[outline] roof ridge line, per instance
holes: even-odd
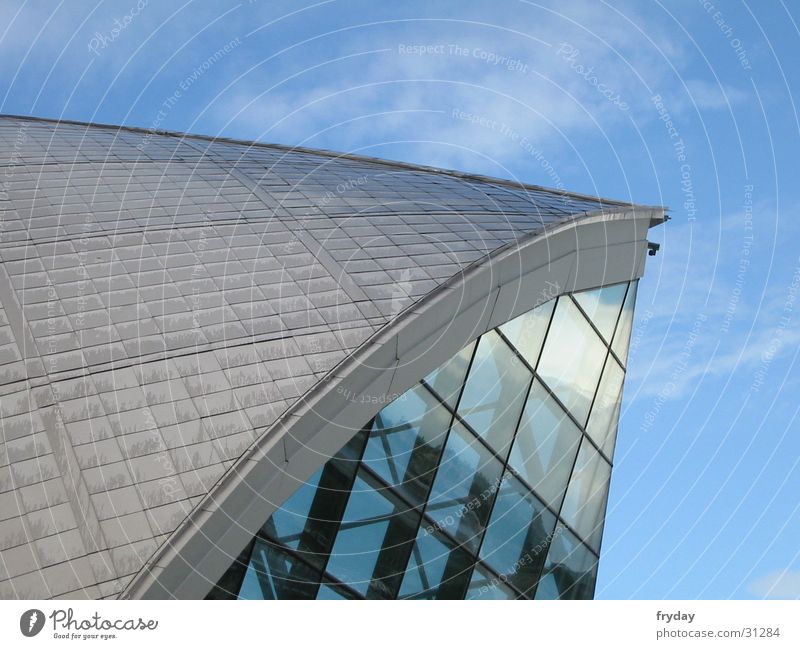
[[[308,153],[338,159],[354,160],[396,168],[449,176],[467,181],[472,180],[483,183],[494,184],[512,188],[547,193],[556,196],[595,201],[611,206],[618,206],[661,209],[666,210],[664,206],[639,204],[553,188],[475,173],[436,167],[351,153],[339,152],[331,150],[254,141],[233,138],[133,126],[19,115],[0,113],[0,119],[16,119],[40,123],[73,125],[143,134],[151,134],[180,139],[192,139],[215,143],[232,144],[242,146],[266,148],[287,152]]]

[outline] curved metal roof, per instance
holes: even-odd
[[[125,128],[0,116],[0,421],[0,598],[107,597],[118,594],[241,455],[300,398],[399,315],[499,251],[575,219],[644,208],[495,179],[341,154]],[[663,208],[646,209],[651,225],[663,219]]]

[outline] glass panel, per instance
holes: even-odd
[[[264,527],[264,532],[280,543],[292,549],[297,549],[300,542],[300,536],[306,526],[309,512],[317,492],[317,488],[320,478],[325,467],[322,467],[304,483],[300,487],[289,499],[274,512]]]
[[[558,301],[552,322],[537,370],[544,381],[581,424],[585,423],[594,394],[599,380],[606,354],[605,346],[569,297],[561,297]]]
[[[502,474],[502,465],[479,440],[459,423],[455,423],[447,441],[430,497],[426,512],[429,517],[434,520],[438,529],[445,530],[451,534],[469,550],[475,551],[479,544],[481,534],[485,526],[493,496],[497,490]]]
[[[606,340],[610,342],[613,335],[622,304],[626,294],[627,284],[623,283],[573,294],[575,299]]]
[[[497,600],[503,600],[516,599],[516,593],[505,585],[502,580],[480,567],[481,566],[476,564],[466,596],[466,599]]]
[[[638,285],[638,280],[631,283],[628,291],[612,345],[612,349],[623,363],[627,364],[627,357],[629,349],[630,339],[633,322],[634,309]]]
[[[565,493],[582,435],[580,430],[538,381],[534,381],[509,459],[509,464],[554,511],[558,511]]]
[[[428,492],[452,416],[424,386],[418,385],[387,406],[376,416],[364,455],[363,461],[388,483],[399,488],[416,504],[422,504]]]
[[[470,555],[458,548],[438,534],[423,528],[419,532],[399,594],[400,598],[425,599],[459,599],[463,596],[472,563]]]
[[[591,444],[588,440],[584,438],[576,462],[561,512],[561,516],[593,550],[598,551],[602,534],[603,522],[610,478],[610,466]]]
[[[391,499],[389,490],[378,492],[368,476],[361,471],[355,482],[327,567],[327,572],[362,595],[372,598],[394,597],[406,565],[417,527],[419,515]]]
[[[423,381],[433,388],[440,398],[452,408],[455,408],[473,352],[475,345],[475,341],[462,349],[457,355],[426,377]]]
[[[567,529],[560,524],[553,536],[544,571],[536,591],[535,599],[589,599],[593,597],[597,573],[597,557]]]
[[[239,599],[314,599],[319,579],[318,574],[287,553],[261,539],[256,538],[250,562],[239,593]]]
[[[324,566],[349,497],[360,455],[366,439],[366,433],[361,431],[310,480],[316,480],[317,488],[301,487],[267,522],[262,529],[263,533],[280,543],[297,550],[299,556],[320,569]],[[301,518],[299,512],[306,512],[305,519]]]
[[[493,331],[485,334],[480,339],[459,406],[459,412],[463,417],[500,455],[504,456],[517,425],[519,416],[526,397],[531,375],[529,371],[499,336]]]
[[[550,512],[513,476],[506,474],[506,478],[501,485],[480,553],[482,558],[499,573],[507,577],[509,582],[524,594],[530,594],[538,578],[547,553],[548,543],[556,524],[555,516]]]
[[[324,583],[320,585],[316,600],[342,600],[357,599],[350,593],[344,589],[339,587],[334,584],[328,584]]]
[[[531,366],[535,368],[550,319],[556,301],[554,299],[516,318],[501,326],[500,330]]]
[[[619,414],[624,376],[624,371],[613,357],[609,355],[591,413],[587,427],[587,431],[608,458],[612,457]]]

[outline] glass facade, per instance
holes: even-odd
[[[636,289],[635,281],[559,297],[481,336],[378,414],[344,448],[313,475],[269,519],[211,592],[208,598],[273,599],[514,599],[591,598],[594,591]]]

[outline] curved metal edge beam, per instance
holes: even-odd
[[[370,338],[299,400],[243,454],[131,581],[119,598],[166,599],[202,599],[270,515],[389,401],[396,398],[483,333],[559,295],[641,278],[647,253],[647,233],[651,225],[663,222],[664,210],[647,208],[584,216],[502,248],[430,293]]]

